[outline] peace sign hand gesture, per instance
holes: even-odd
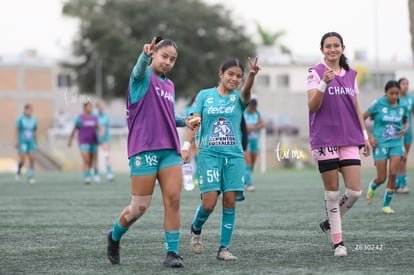
[[[151,42],[152,43],[146,44],[144,44],[143,48],[143,52],[148,56],[152,56],[154,52],[156,47],[164,40],[161,39],[157,44],[157,39],[160,39],[156,37],[154,37]]]
[[[258,57],[256,56],[254,60],[254,62],[249,56],[248,59],[250,68],[249,70],[249,74],[253,75],[254,76],[258,73],[261,68],[258,64],[257,66]]]

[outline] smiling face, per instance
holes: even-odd
[[[338,37],[334,36],[328,36],[323,42],[323,44],[321,50],[322,53],[325,57],[325,61],[328,63],[338,63],[340,58],[343,53],[345,48],[342,44],[340,39]]]
[[[177,51],[175,47],[171,45],[167,46],[161,47],[153,54],[152,58],[151,65],[152,70],[159,76],[161,76],[171,71],[175,64],[177,57]]]
[[[243,71],[240,67],[236,66],[232,66],[227,69],[223,72],[220,71],[219,76],[221,80],[220,82],[220,86],[221,86],[227,91],[231,91],[237,88],[237,87],[240,83],[242,81],[243,75]]]

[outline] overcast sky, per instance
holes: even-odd
[[[378,57],[383,60],[397,60],[402,61],[411,60],[408,8],[408,0],[314,0],[310,1],[302,0],[256,0],[252,1],[244,0],[204,0],[208,4],[221,3],[232,12],[237,24],[244,25],[250,34],[256,38],[255,31],[255,22],[259,22],[267,31],[272,32],[284,30],[286,34],[280,41],[298,55],[318,55],[320,39],[323,34],[330,31],[337,31],[343,36],[346,47],[346,54],[351,58],[356,50],[362,50],[367,51],[369,60]],[[61,16],[62,0],[0,0],[0,31],[1,37],[0,54],[18,54],[28,48],[37,49],[40,53],[57,57],[70,51],[70,44],[77,27],[76,20]]]

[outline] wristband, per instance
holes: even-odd
[[[322,80],[319,84],[318,90],[323,93],[324,93],[327,85],[327,83],[326,83]]]
[[[368,134],[366,130],[363,130],[363,132],[364,140],[368,140],[369,138],[368,139]]]
[[[190,142],[186,141],[185,140],[182,146],[181,150],[185,150],[188,151],[190,147],[191,143],[190,145]]]

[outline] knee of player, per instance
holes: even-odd
[[[205,211],[208,212],[212,212],[214,210],[215,206],[215,204],[211,203],[204,203],[203,201],[202,205]]]
[[[347,198],[354,199],[358,199],[360,198],[362,194],[362,190],[358,190],[357,192],[357,190],[347,189],[346,194],[349,197]]]
[[[149,207],[152,196],[150,195],[148,196],[133,196],[132,199],[131,203],[129,207],[129,213],[127,213],[126,217],[127,221],[135,220],[142,216],[146,211]]]
[[[169,209],[178,210],[179,210],[180,206],[180,198],[179,196],[177,197],[170,198],[166,204],[166,207],[169,207]]]

